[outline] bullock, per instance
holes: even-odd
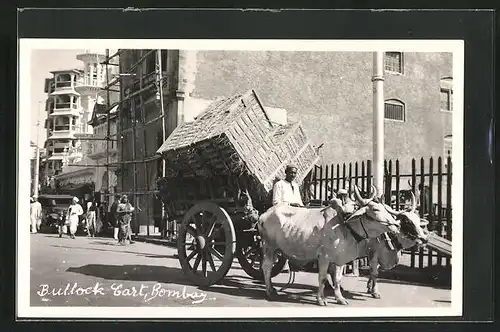
[[[319,305],[323,306],[327,304],[324,295],[325,282],[328,281],[333,286],[332,278],[328,273],[329,264],[343,265],[360,256],[361,253],[366,251],[366,243],[365,239],[374,238],[386,232],[399,232],[399,222],[385,209],[384,205],[375,200],[376,190],[372,185],[373,191],[372,196],[367,199],[362,198],[358,188],[354,185],[354,193],[360,208],[350,216],[348,220],[343,219],[342,202],[336,198],[332,200],[330,206],[323,208],[310,208],[292,207],[285,203],[275,205],[260,216],[258,224],[261,241],[263,257],[262,266],[266,288],[266,295],[269,300],[273,300],[277,293],[271,282],[271,271],[274,261],[274,257],[278,250],[286,257],[293,262],[309,262],[318,259],[318,277],[319,285],[317,293],[317,300]]]
[[[428,239],[428,232],[425,228],[428,223],[428,221],[419,217],[415,212],[416,206],[416,200],[415,195],[411,191],[411,207],[404,211],[396,211],[384,204],[386,210],[394,216],[400,222],[401,230],[399,233],[384,233],[377,237],[364,240],[367,244],[366,248],[366,252],[361,254],[359,257],[368,256],[369,266],[369,278],[367,284],[367,292],[377,299],[381,297],[377,287],[378,269],[379,267],[385,270],[389,270],[395,267],[398,263],[401,250],[410,248],[416,245],[422,245],[426,243]],[[340,285],[342,276],[343,266],[339,266],[333,265],[334,285],[334,290],[335,296],[339,304],[348,304],[341,292],[342,290]]]

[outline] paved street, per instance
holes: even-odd
[[[119,246],[113,239],[80,237],[73,240],[68,237],[60,238],[54,234],[33,234],[31,240],[31,306],[193,306],[235,306],[264,307],[269,305],[264,296],[264,285],[248,277],[235,260],[232,267],[222,285],[215,285],[206,290],[202,290],[190,283],[184,276],[178,261],[174,256],[176,249],[163,246],[139,242],[126,246]],[[352,307],[446,307],[450,305],[451,290],[382,279],[379,286],[382,298],[377,300],[364,293],[366,288],[366,277],[347,277],[343,279],[344,295]],[[294,284],[281,293],[280,299],[272,306],[310,306],[316,304],[315,291],[317,284],[317,275],[308,273],[297,273]],[[288,273],[283,273],[272,280],[278,290],[288,282]],[[329,305],[337,306],[333,297],[329,297]]]

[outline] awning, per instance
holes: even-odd
[[[51,93],[50,96],[63,95],[73,95],[80,96],[80,94],[74,90],[72,89],[64,89],[60,90],[57,90]]]
[[[75,194],[78,192],[93,192],[95,187],[94,183],[86,183],[82,184],[70,184],[62,186],[62,184],[59,188],[59,192],[63,193],[67,193],[71,195]]]

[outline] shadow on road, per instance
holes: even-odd
[[[111,265],[90,264],[77,267],[70,267],[66,271],[109,280],[126,281],[170,283],[189,286],[195,286],[186,277],[181,269],[177,268],[161,266],[139,265]],[[265,285],[256,283],[249,283],[250,278],[232,276],[226,278],[219,284],[213,285],[207,288],[200,288],[202,290],[239,297],[265,300]],[[315,287],[299,284],[293,284],[288,290],[296,289],[305,290],[300,292],[294,292],[286,291],[280,292],[276,302],[289,303],[316,304],[316,291]],[[274,283],[275,288],[279,289],[286,285],[285,283]],[[362,300],[349,295],[347,291],[344,296],[349,299]],[[335,301],[331,295],[327,293],[325,294],[329,296],[328,300],[331,304]]]
[[[130,254],[134,254],[150,258],[166,258],[177,259],[177,257],[173,255],[156,255],[149,253],[144,253],[135,251],[125,250],[114,250],[98,248],[83,247],[75,246],[74,246],[73,246],[51,245],[54,247],[73,249],[79,249],[96,251],[105,252],[121,253]],[[116,245],[114,245],[118,248],[123,248],[123,247]]]
[[[446,285],[432,284],[429,282],[422,281],[422,279],[409,278],[407,279],[402,276],[397,275],[395,276],[385,276],[382,278],[379,277],[377,280],[378,283],[383,284],[396,284],[403,285],[416,286],[431,287],[437,289],[443,289],[450,290],[451,288],[452,287]]]
[[[231,276],[223,279],[222,286],[216,285],[209,287],[210,291],[221,293],[234,296],[243,296],[254,299],[265,299],[265,284],[261,281],[254,281],[249,284],[241,280],[252,280],[251,278],[238,276]],[[311,304],[317,305],[316,299],[317,287],[298,283],[293,283],[293,284],[273,282],[273,285],[278,292],[278,298],[273,302]],[[343,294],[346,299],[361,301],[366,301],[362,298],[359,298],[360,294],[347,291],[344,291]],[[325,294],[328,298],[328,302],[331,303],[336,300],[333,297],[333,290],[329,289],[325,289]],[[299,292],[291,290],[300,290]]]
[[[451,289],[451,268],[449,267],[433,266],[420,269],[402,265],[398,265],[390,270],[380,270],[379,273],[378,281],[382,283],[402,284],[432,287],[438,289]],[[369,272],[368,269],[360,269],[361,276],[368,276]]]
[[[137,281],[142,282],[148,282],[146,281],[165,283],[173,283],[192,286],[192,284],[185,276],[181,269],[172,267],[145,265],[111,265],[89,264],[79,267],[69,267],[66,271],[109,280]]]

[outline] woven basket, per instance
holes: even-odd
[[[215,101],[192,122],[182,124],[174,130],[157,152],[161,154],[166,161],[167,173],[166,178],[178,178],[213,177],[222,175],[237,176],[244,174],[250,175],[258,185],[256,186],[257,194],[263,196],[269,194],[276,180],[284,177],[284,171],[287,164],[292,163],[298,167],[297,181],[301,182],[319,158],[299,122],[284,126],[276,125],[271,122],[256,93],[251,90],[244,94]]]

